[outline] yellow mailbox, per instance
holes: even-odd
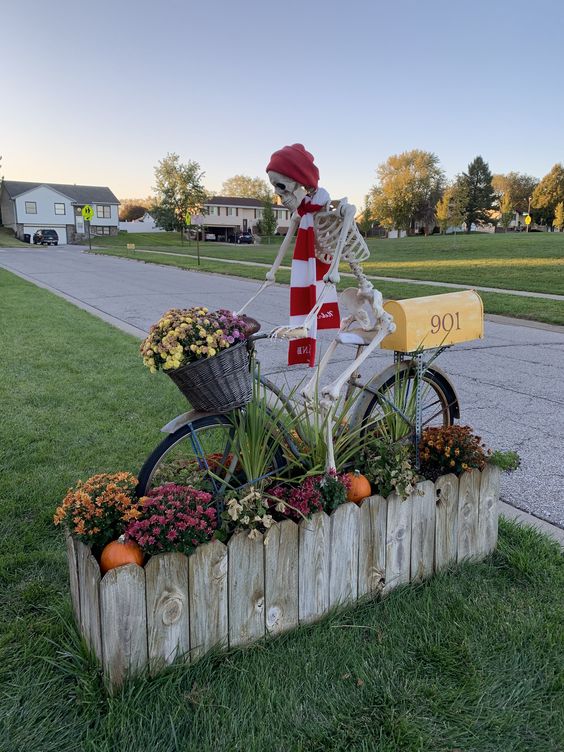
[[[483,302],[475,290],[467,290],[459,292],[435,295],[396,301],[392,300],[385,303],[384,309],[393,316],[397,329],[381,342],[381,348],[404,352],[413,352],[419,348],[430,349],[483,338]]]

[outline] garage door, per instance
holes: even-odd
[[[39,229],[52,229],[56,231],[59,239],[59,244],[67,244],[67,235],[65,226],[51,225],[43,225],[39,226],[35,225],[36,226],[24,226],[24,234],[30,234],[32,243],[34,233]]]

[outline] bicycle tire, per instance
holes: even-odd
[[[209,485],[209,491],[215,496],[220,495],[229,487],[241,487],[248,484],[237,471],[229,445],[233,432],[233,425],[225,413],[198,418],[168,435],[153,451],[145,461],[138,475],[137,497],[143,496],[152,488],[167,482],[175,482],[181,485],[190,485],[190,475]],[[273,474],[283,469],[285,461],[281,448],[274,451],[273,466],[267,474]],[[209,435],[205,441],[202,440],[203,434],[215,432],[215,436]],[[212,456],[214,465],[211,475],[209,461]],[[178,460],[172,453],[174,449],[179,449]],[[177,468],[173,467],[175,462],[184,464]],[[169,466],[165,465],[165,460],[169,456]],[[223,479],[222,483],[215,476]]]
[[[424,401],[422,412],[422,428],[437,426],[447,427],[453,424],[459,414],[457,397],[450,385],[443,375],[432,368],[428,368],[423,375],[423,389],[427,388],[427,393],[431,392],[431,400]],[[416,368],[411,368],[400,372],[398,376],[393,375],[382,384],[372,398],[363,416],[362,422],[366,425],[371,423],[377,431],[378,417],[378,412],[382,413],[382,419],[384,419],[384,412],[382,395],[386,395],[393,403],[393,391],[397,384],[397,377],[404,383],[407,376],[410,383],[407,387],[403,387],[406,391],[406,395],[412,394],[412,390],[415,386]],[[409,433],[412,434],[414,429],[410,427]]]

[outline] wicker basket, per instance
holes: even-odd
[[[243,406],[252,400],[252,378],[249,365],[249,353],[245,341],[221,351],[217,356],[194,362],[175,370],[166,372],[189,401],[194,409],[207,412],[227,412]]]

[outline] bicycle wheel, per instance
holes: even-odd
[[[137,495],[142,496],[154,487],[171,482],[181,485],[190,485],[209,492],[216,496],[220,496],[229,488],[239,488],[249,483],[241,470],[234,440],[235,428],[225,413],[199,418],[183,426],[163,440],[145,461],[139,473],[138,480]],[[277,474],[286,465],[281,449],[273,452],[272,466],[264,477]]]
[[[388,379],[380,386],[370,402],[363,416],[363,423],[370,431],[383,436],[390,436],[394,441],[409,437],[413,438],[415,431],[415,415],[416,373],[415,368],[407,368]],[[446,427],[452,425],[458,414],[458,404],[456,396],[447,380],[433,369],[429,368],[423,374],[421,389],[422,409],[422,429],[434,426]],[[400,409],[394,411],[394,406]]]

